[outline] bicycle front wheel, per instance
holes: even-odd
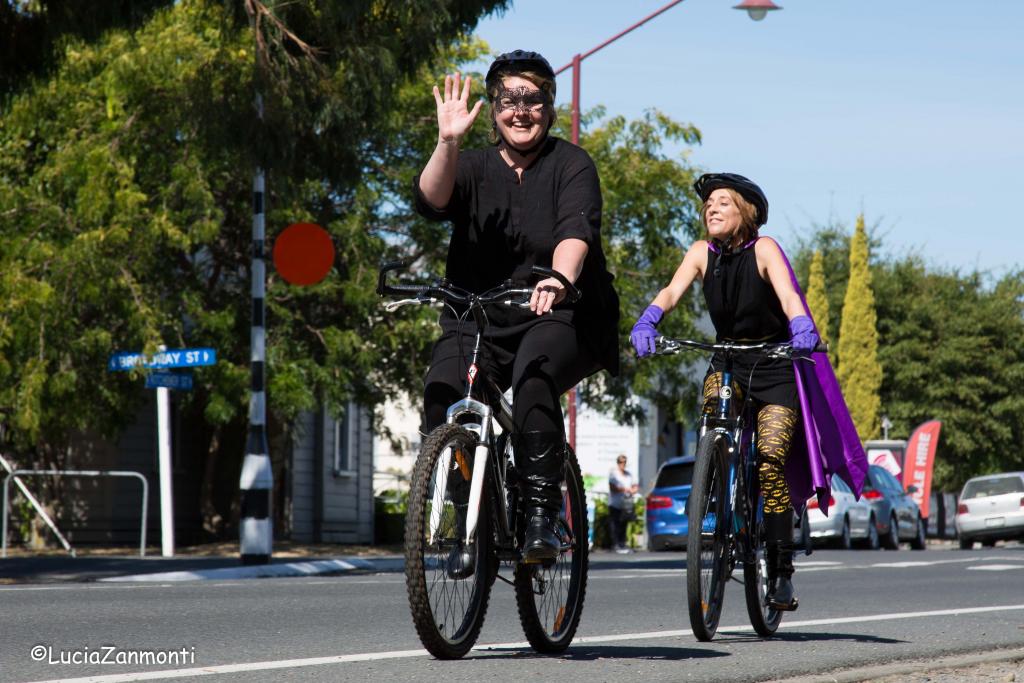
[[[405,554],[407,591],[414,624],[423,645],[433,655],[442,659],[460,658],[473,647],[483,624],[496,568],[491,545],[488,497],[482,494],[473,542],[467,545],[465,540],[476,436],[458,425],[446,424],[434,429],[423,443],[411,481],[405,532]]]
[[[756,521],[748,526],[751,534],[749,541],[751,545],[751,562],[744,563],[744,586],[747,610],[752,626],[761,637],[769,637],[775,633],[782,619],[783,612],[770,607],[767,599],[768,587],[767,560],[763,529],[763,521],[757,520],[757,514],[751,516]]]
[[[570,645],[578,626],[585,598],[588,563],[588,521],[583,483],[576,457],[571,448],[567,447],[562,485],[562,509],[559,520],[559,534],[562,539],[562,550],[557,559],[548,567],[538,564],[519,563],[516,567],[514,577],[515,590],[520,621],[528,641],[537,652],[549,654],[562,652]]]
[[[727,459],[727,438],[720,433],[709,432],[699,440],[691,490],[688,502],[688,527],[686,567],[688,610],[693,633],[701,641],[710,641],[716,632],[723,606],[724,588],[728,578],[728,565],[729,537],[727,509],[729,505]]]

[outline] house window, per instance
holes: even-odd
[[[354,454],[352,446],[354,442],[351,433],[351,411],[347,405],[342,414],[334,419],[333,460],[333,471],[336,476],[348,476],[354,474],[355,468]]]

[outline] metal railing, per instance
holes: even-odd
[[[24,486],[17,479],[28,476],[114,477],[130,477],[139,479],[142,484],[142,496],[140,542],[140,556],[145,556],[148,503],[148,483],[146,479],[141,473],[132,471],[59,470],[14,470],[5,475],[3,483],[2,510],[2,549],[0,557],[7,558],[8,505],[10,480],[14,478],[25,492]],[[74,557],[74,551],[57,529],[55,525],[43,511],[40,507],[36,507],[50,527],[61,540],[66,550]]]

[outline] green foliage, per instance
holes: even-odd
[[[877,316],[878,360],[883,369],[880,389],[881,409],[893,422],[891,436],[907,439],[914,428],[926,420],[938,419],[944,422],[934,468],[934,487],[949,491],[959,490],[965,480],[976,475],[1024,468],[1024,455],[1018,445],[1024,441],[1024,398],[1018,388],[1024,375],[1024,274],[1017,270],[995,281],[980,273],[963,273],[927,268],[919,258],[880,259],[871,264],[871,282]],[[844,285],[849,266],[848,252],[835,237],[846,235],[841,226],[817,227],[794,256],[796,272],[807,272],[815,250],[822,250],[830,304],[835,305],[835,290]],[[871,240],[871,253],[885,253],[880,241]]]
[[[929,272],[919,259],[910,258],[876,267],[873,282],[877,294],[880,338],[879,358],[885,370],[881,391],[884,409],[893,423],[892,433],[906,438],[917,425],[929,419],[940,419],[943,425],[934,468],[934,486],[939,490],[958,490],[970,476],[1024,468],[1024,391],[1024,271],[1012,272],[993,284],[979,273]]]
[[[92,41],[64,31],[60,51],[0,105],[0,405],[14,448],[36,458],[84,430],[112,436],[135,415],[145,396],[137,374],[106,372],[111,351],[197,345],[217,348],[219,364],[196,371],[196,391],[176,398],[186,420],[202,422],[210,447],[239,440],[218,430],[242,430],[248,397],[252,175],[257,161],[268,168],[267,245],[287,224],[302,220],[320,223],[335,237],[336,267],[321,285],[293,288],[271,273],[267,282],[269,419],[272,431],[321,400],[336,412],[349,398],[372,404],[421,378],[429,329],[427,318],[385,320],[374,292],[377,265],[405,238],[394,224],[396,196],[407,196],[410,165],[389,167],[389,159],[419,151],[426,138],[392,135],[413,108],[412,84],[426,72],[441,73],[455,60],[474,59],[484,48],[477,42],[441,51],[484,12],[506,4],[496,0],[453,3],[447,0],[349,2],[302,0],[269,8],[256,0],[240,3],[182,0],[145,14],[145,22],[115,21]],[[427,130],[422,116],[432,108],[430,89],[418,83],[413,131]],[[420,242],[439,241],[442,231],[416,223],[410,233]],[[216,460],[221,471],[236,472],[240,449]],[[257,82],[263,92],[265,123],[259,124],[253,104]],[[260,14],[259,39],[254,41],[246,6]]]
[[[827,295],[828,289],[826,285],[822,252],[817,249],[813,255],[810,266],[806,296],[806,301],[823,342],[829,343],[831,325],[829,304]],[[830,356],[834,356],[834,351],[830,348]]]
[[[600,497],[595,500],[595,508],[593,528],[594,547],[607,549],[613,547],[609,517],[609,507],[606,498]],[[634,501],[635,520],[627,523],[626,530],[626,542],[628,547],[635,549],[640,549],[640,540],[644,534],[645,522],[645,501],[638,496]]]
[[[882,380],[882,368],[878,361],[878,341],[877,320],[868,259],[868,243],[863,216],[859,216],[850,246],[849,279],[843,305],[837,353],[838,361],[837,376],[860,438],[865,440],[877,437],[879,432],[879,391]]]
[[[621,374],[615,379],[603,373],[585,382],[581,388],[583,399],[600,409],[610,411],[626,422],[643,417],[639,405],[630,399],[633,394],[645,396],[683,421],[695,419],[698,388],[692,378],[691,359],[663,357],[638,361],[627,339],[635,320],[663,286],[667,285],[691,243],[704,232],[699,219],[699,201],[691,187],[699,171],[683,155],[675,159],[665,155],[661,148],[669,142],[699,145],[701,133],[693,126],[677,122],[660,112],[648,111],[642,119],[627,122],[623,117],[613,117],[596,125],[604,110],[597,109],[584,118],[585,131],[581,136],[581,146],[593,157],[601,178],[604,205],[602,231],[606,253],[620,299]],[[695,323],[704,302],[697,292],[691,291],[659,326],[659,331],[669,336],[699,338]],[[568,111],[563,109],[560,121],[568,125]]]

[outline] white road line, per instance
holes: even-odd
[[[300,659],[278,660],[177,669],[49,680],[36,683],[126,683],[131,681],[158,680],[254,671],[262,671],[359,662],[400,659],[429,655],[424,649],[364,653]],[[930,611],[891,613],[846,617],[783,622],[780,628],[794,628],[885,621],[918,618],[1024,610],[1024,604],[980,607],[969,607]],[[590,636],[575,638],[574,645],[580,644],[672,638],[693,635],[689,629],[672,630]],[[527,642],[512,642],[476,646],[475,651],[521,650],[529,647]],[[746,625],[719,627],[719,632],[747,632],[754,629]]]
[[[0,592],[17,591],[60,591],[83,590],[96,590],[100,589],[111,590],[165,588],[175,587],[171,584],[126,585],[105,585],[91,584],[87,585],[79,584],[71,585],[49,585],[39,586],[35,585],[19,586],[0,587]]]
[[[1004,571],[1016,569],[1024,569],[1024,565],[1018,564],[995,564],[991,565],[973,566],[965,568],[968,570],[991,571]]]

